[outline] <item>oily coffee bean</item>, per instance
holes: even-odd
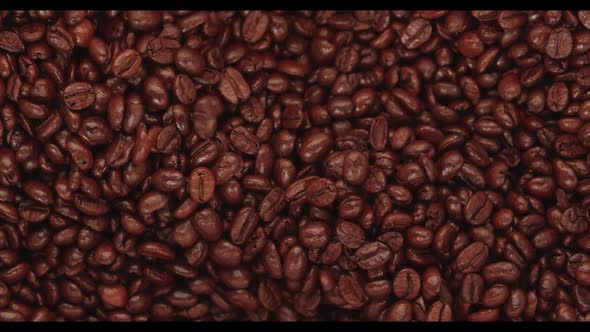
[[[420,277],[418,273],[412,269],[406,268],[398,272],[394,279],[393,284],[393,292],[398,298],[402,298],[408,300],[412,300],[419,294],[420,290]]]
[[[493,208],[493,204],[485,192],[479,191],[471,197],[465,206],[464,214],[468,222],[474,225],[482,225],[490,216]]]
[[[324,207],[328,206],[332,204],[336,198],[337,194],[337,189],[335,185],[331,180],[323,178],[324,179],[318,179],[311,182],[306,189],[307,193],[307,201],[311,204],[318,207]]]
[[[0,32],[0,48],[8,52],[15,53],[19,53],[24,51],[24,45],[22,41],[17,34],[11,31],[4,31]]]
[[[188,192],[191,198],[195,201],[201,203],[208,202],[213,196],[215,188],[215,178],[212,172],[208,169],[204,167],[198,167],[193,170],[189,175],[187,184],[188,188]]]
[[[112,66],[114,75],[121,78],[129,78],[133,76],[138,73],[142,66],[142,62],[140,54],[136,50],[132,49],[128,49],[118,54],[114,59]]]
[[[426,43],[431,36],[432,32],[432,27],[429,21],[421,18],[418,18],[411,21],[406,28],[402,34],[401,39],[402,45],[409,49],[415,49]]]
[[[568,29],[564,28],[557,28],[551,32],[548,38],[547,43],[546,49],[547,55],[554,59],[562,59],[567,57],[572,53],[573,42],[571,33]]]
[[[251,43],[255,43],[261,39],[268,28],[270,21],[269,16],[267,13],[259,11],[252,11],[245,17],[243,23],[241,32],[245,42]]]
[[[479,271],[485,264],[488,258],[488,247],[484,243],[480,242],[475,242],[462,250],[457,257],[455,263],[457,270],[462,273],[470,273]]]
[[[2,10],[0,18],[0,321],[585,321],[590,318],[590,156],[590,61],[590,12],[582,10],[544,11],[489,10],[345,11],[37,10]]]
[[[69,85],[65,88],[63,96],[65,104],[69,109],[78,111],[88,107],[93,104],[96,99],[96,94],[93,88],[90,84],[83,82],[77,82]]]
[[[232,130],[230,134],[230,140],[232,144],[236,149],[245,154],[255,154],[258,150],[260,146],[258,138],[245,127],[241,126]]]
[[[366,240],[366,236],[363,229],[355,223],[347,221],[341,221],[336,228],[336,235],[338,239],[342,244],[348,248],[356,249],[360,247]]]
[[[391,250],[384,244],[380,242],[370,242],[363,246],[358,249],[355,253],[354,258],[360,268],[367,270],[373,269],[381,266],[391,259]]]
[[[268,222],[272,221],[280,212],[284,208],[286,204],[286,196],[284,191],[278,187],[274,187],[263,199],[259,205],[259,213],[263,221]]]
[[[223,97],[225,97],[230,103],[236,104],[240,101],[247,100],[251,92],[249,84],[245,80],[240,72],[234,68],[228,67],[223,75],[219,84],[219,90]]]

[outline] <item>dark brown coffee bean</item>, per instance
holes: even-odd
[[[224,231],[222,222],[220,219],[218,214],[213,210],[209,208],[206,208],[197,212],[196,212],[192,218],[192,224],[204,241],[211,242],[215,242],[220,239],[223,231]]]
[[[243,77],[241,73],[237,70],[231,67],[228,67],[223,75],[219,84],[219,90],[223,97],[225,97],[230,103],[236,104],[249,98],[251,93],[250,87]]]
[[[268,193],[260,203],[258,211],[263,221],[269,222],[277,216],[281,210],[285,207],[286,203],[286,196],[284,191],[280,188],[276,187]]]
[[[452,310],[450,306],[446,303],[441,301],[437,301],[431,305],[428,312],[425,321],[441,322],[445,322],[452,321]]]
[[[83,82],[79,82],[68,85],[65,89],[63,95],[64,101],[66,105],[69,109],[78,111],[88,107],[93,104],[96,98],[95,92],[93,88],[90,84]]]
[[[250,43],[254,43],[260,40],[267,30],[270,22],[269,17],[266,12],[257,11],[253,11],[247,14],[242,25],[242,31],[241,29],[242,36],[246,42]]]
[[[391,259],[391,250],[387,246],[380,242],[371,242],[364,245],[358,249],[355,253],[354,258],[360,268],[367,270],[373,269],[381,266]]]
[[[258,138],[245,127],[241,126],[232,130],[230,134],[230,140],[233,146],[238,150],[243,153],[248,154],[256,154],[260,146]]]
[[[482,225],[491,215],[493,207],[493,203],[489,200],[487,194],[481,191],[474,194],[469,200],[465,206],[464,214],[467,221],[474,225]]]
[[[498,307],[505,303],[509,297],[509,290],[507,286],[502,284],[495,284],[486,290],[483,295],[481,301],[484,306],[493,308]]]
[[[386,146],[387,142],[388,132],[388,126],[387,119],[382,116],[377,116],[373,121],[371,125],[370,132],[370,141],[371,145],[375,150],[380,151],[384,150]]]
[[[173,168],[163,168],[156,171],[152,176],[152,183],[156,189],[166,192],[171,192],[179,189],[184,186],[185,182],[185,178],[183,174],[179,171]]]
[[[196,91],[195,84],[189,76],[182,74],[178,75],[174,81],[173,91],[176,98],[179,101],[184,104],[191,104],[195,102],[196,98]]]
[[[343,178],[349,183],[354,185],[358,185],[364,182],[368,175],[369,171],[369,162],[367,158],[363,153],[356,151],[351,151],[345,154],[343,162]]]
[[[319,207],[324,207],[328,206],[332,204],[336,198],[337,194],[337,189],[335,185],[331,180],[324,178],[312,181],[308,186],[306,190],[307,194],[307,201],[313,205]]]
[[[479,274],[471,273],[466,275],[461,282],[461,288],[459,298],[462,304],[469,306],[479,303],[483,294],[484,286],[484,280]]]
[[[572,52],[573,44],[572,36],[569,30],[565,28],[558,28],[553,30],[549,36],[547,41],[546,52],[551,58],[556,59],[563,59],[569,56]]]
[[[354,278],[349,276],[344,275],[339,278],[338,283],[338,288],[342,297],[350,306],[355,307],[361,306],[366,300],[366,296],[358,281]]]
[[[149,59],[157,63],[162,64],[171,64],[174,60],[174,54],[177,49],[180,48],[180,44],[178,41],[171,38],[157,37],[148,42],[146,46],[145,52]]]
[[[294,182],[286,189],[285,194],[287,201],[291,204],[299,204],[305,202],[307,198],[307,188],[310,183],[318,179],[318,177],[310,176],[311,177],[306,177]]]
[[[354,249],[358,248],[365,242],[366,236],[362,228],[356,224],[351,222],[346,221],[342,221],[337,225],[336,230],[336,235],[338,239],[342,244],[348,248]]]
[[[122,78],[129,78],[133,76],[138,73],[142,65],[141,57],[139,53],[135,50],[131,49],[127,49],[116,56],[113,61],[112,69],[115,76]]]
[[[475,242],[462,250],[457,257],[455,263],[457,270],[462,273],[468,273],[477,272],[483,268],[486,263],[488,256],[489,249],[484,243],[480,242]]]
[[[420,291],[420,277],[416,271],[410,268],[406,268],[399,271],[396,275],[393,282],[393,291],[396,296],[403,299],[411,300],[415,299],[418,295]]]
[[[213,173],[208,169],[204,167],[199,167],[192,170],[189,176],[187,184],[188,186],[188,192],[191,198],[195,201],[201,203],[208,202],[213,196],[216,182]]]
[[[520,276],[520,272],[517,266],[512,263],[508,262],[497,262],[485,266],[482,271],[484,279],[489,283],[505,283],[510,284],[514,283],[518,280]]]
[[[258,225],[259,217],[256,210],[250,207],[245,207],[240,210],[234,218],[231,225],[230,233],[230,237],[234,243],[239,245],[243,244],[250,239]]]
[[[24,51],[24,46],[22,41],[16,33],[9,31],[2,31],[0,34],[0,48],[8,52],[16,53],[20,53]]]
[[[426,43],[431,36],[432,31],[432,27],[429,21],[419,18],[411,21],[406,28],[401,36],[401,41],[403,45],[409,49],[415,49]]]
[[[333,143],[333,138],[329,134],[322,132],[309,132],[304,135],[302,140],[301,145],[298,149],[299,156],[303,162],[308,163],[313,163],[321,161],[326,155]]]

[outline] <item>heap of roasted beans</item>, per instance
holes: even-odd
[[[0,320],[107,320],[122,321],[177,320],[255,321],[336,320],[401,321],[590,320],[590,11],[322,11],[314,12],[66,11],[0,11]]]

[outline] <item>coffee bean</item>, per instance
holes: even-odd
[[[280,188],[276,187],[269,192],[264,198],[261,202],[259,208],[259,213],[263,221],[268,222],[275,218],[286,205],[286,199],[284,191]]]
[[[489,283],[506,283],[510,284],[516,282],[520,276],[520,272],[517,266],[512,263],[508,262],[497,262],[485,266],[482,271],[484,279]]]
[[[234,243],[240,245],[244,243],[249,240],[256,228],[258,224],[258,217],[257,213],[252,207],[247,207],[240,210],[232,222],[230,233],[230,237]]]
[[[254,43],[261,39],[264,34],[267,30],[270,22],[269,16],[265,13],[260,11],[251,11],[245,18],[242,27],[242,36],[246,42],[250,43]]]
[[[366,237],[364,232],[362,228],[356,224],[351,222],[345,221],[341,221],[336,228],[336,235],[338,239],[342,244],[348,248],[355,249],[359,248],[365,241]]]
[[[188,192],[191,198],[197,202],[201,203],[208,202],[213,196],[215,188],[215,178],[212,172],[208,169],[204,167],[196,167],[190,174],[188,178]]]
[[[352,277],[343,275],[339,278],[338,282],[338,286],[341,296],[350,306],[357,307],[363,304],[366,299],[366,296],[358,281]]]
[[[381,266],[391,259],[391,250],[387,246],[382,243],[378,242],[371,242],[366,244],[361,247],[356,251],[354,256],[357,263],[360,268],[367,270],[373,269]]]
[[[182,74],[177,76],[174,82],[174,89],[173,89],[175,96],[181,103],[186,104],[191,104],[195,102],[196,96],[196,91],[194,83],[187,75]]]
[[[564,28],[558,28],[553,30],[549,36],[547,42],[546,51],[547,55],[554,59],[563,59],[569,56],[572,52],[573,42],[571,33],[568,29]]]
[[[387,120],[384,116],[379,116],[374,119],[370,129],[370,141],[371,145],[375,150],[380,151],[384,150],[387,144],[388,128]]]
[[[446,303],[440,301],[436,301],[438,302],[433,303],[430,308],[428,312],[425,321],[441,322],[445,322],[452,321],[452,310],[450,306]]]
[[[222,222],[220,219],[218,214],[213,210],[209,208],[205,208],[195,213],[192,218],[192,225],[202,238],[204,240],[208,242],[215,242],[219,240],[222,235],[223,230],[224,231]]]
[[[139,254],[151,259],[155,259],[170,260],[174,259],[174,252],[170,248],[165,245],[158,242],[146,242],[141,244],[138,248],[138,252]]]
[[[140,55],[136,50],[131,49],[127,49],[120,53],[114,58],[112,66],[113,66],[113,74],[118,77],[123,78],[129,78],[133,76],[138,73],[142,66],[142,63]]]
[[[236,149],[245,154],[254,154],[258,151],[259,147],[259,142],[258,138],[245,127],[241,126],[232,130],[230,134],[230,140],[232,144]]]
[[[415,49],[426,43],[431,36],[432,32],[432,27],[429,21],[419,18],[411,21],[406,28],[403,33],[401,37],[401,41],[403,45],[409,49]]]
[[[11,31],[5,31],[0,32],[0,48],[8,52],[15,53],[20,53],[24,51],[24,46],[22,41],[17,34]]]
[[[455,264],[459,272],[464,273],[469,273],[476,272],[482,269],[486,262],[488,257],[488,247],[484,243],[480,242],[475,242],[464,249],[460,252],[456,259]]]
[[[420,291],[420,276],[415,270],[408,268],[399,271],[396,275],[393,282],[393,291],[396,296],[400,298],[408,300],[412,300],[417,297]]]
[[[358,185],[364,182],[368,175],[369,171],[369,162],[367,158],[363,153],[355,151],[351,151],[346,153],[343,160],[343,173],[342,177],[348,182],[354,185]]]
[[[331,180],[325,178],[312,181],[308,186],[306,190],[307,194],[307,201],[313,205],[319,207],[324,207],[328,206],[332,204],[336,198],[337,192],[337,188]]]
[[[152,176],[152,183],[157,189],[165,192],[169,192],[174,191],[183,187],[185,183],[185,179],[183,173],[173,168],[164,168],[156,171]]]
[[[78,111],[88,107],[94,103],[96,99],[96,95],[94,89],[90,84],[83,82],[79,82],[68,85],[65,89],[63,95],[64,101],[66,105],[69,109]]]
[[[239,71],[232,67],[228,67],[223,75],[219,84],[219,90],[223,97],[225,97],[230,103],[236,104],[240,101],[248,99],[251,93],[250,87],[243,77]]]
[[[180,48],[180,44],[177,40],[169,38],[161,37],[157,37],[148,42],[146,46],[145,51],[146,55],[153,61],[160,64],[171,64],[174,60],[174,54],[176,49]]]
[[[493,204],[488,198],[485,192],[481,191],[473,195],[469,200],[465,206],[465,216],[466,220],[474,225],[480,225],[484,223],[490,216],[493,208]]]
[[[330,239],[330,233],[331,231],[329,225],[323,222],[312,222],[310,221],[301,227],[299,231],[299,237],[303,246],[307,248],[318,249],[324,248],[328,243]]]

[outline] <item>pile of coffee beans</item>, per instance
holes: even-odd
[[[590,320],[590,11],[290,11],[0,11],[0,320],[113,321],[181,320],[212,321],[308,321],[323,320],[408,321],[563,321]]]

